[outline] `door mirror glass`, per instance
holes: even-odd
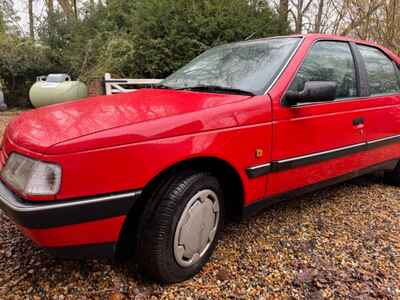
[[[335,100],[336,96],[337,88],[337,83],[334,81],[307,81],[304,85],[304,90],[299,92],[295,91],[288,91],[285,97],[284,102],[285,106],[292,106],[301,103],[320,102],[327,101],[331,101]]]

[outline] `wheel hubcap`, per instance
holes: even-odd
[[[174,241],[174,253],[177,263],[181,266],[188,267],[196,263],[206,252],[214,240],[218,225],[220,213],[220,209],[217,196],[212,190],[206,189],[208,190],[203,190],[194,195],[187,204],[180,218],[175,232]]]

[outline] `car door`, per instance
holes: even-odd
[[[400,75],[399,66],[387,55],[380,48],[369,45],[357,44],[356,48],[362,60],[362,71],[366,73],[368,96],[363,100],[368,103],[369,109],[364,112],[366,138],[368,143],[369,152],[366,158],[369,164],[376,164],[393,159],[398,159],[400,156]]]
[[[323,40],[317,40],[309,44],[308,52],[288,87],[288,91],[301,91],[306,81],[334,81],[338,84],[335,101],[312,103],[304,103],[291,106],[284,106],[282,98],[273,98],[273,135],[272,170],[269,179],[267,196],[277,195],[309,186],[329,180],[359,169],[366,165],[364,154],[361,150],[365,145],[365,137],[363,111],[368,108],[358,99],[363,92],[358,63],[354,57],[354,51],[351,44],[345,41]]]

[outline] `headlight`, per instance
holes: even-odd
[[[12,153],[8,159],[0,174],[3,180],[4,180],[18,191],[30,195],[54,195],[59,191],[61,180],[61,167],[57,165],[48,163],[33,159],[14,153]]]

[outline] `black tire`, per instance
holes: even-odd
[[[136,254],[139,267],[142,273],[154,280],[164,283],[171,283],[180,282],[190,278],[199,272],[209,259],[215,247],[223,225],[224,216],[223,193],[218,180],[208,172],[201,172],[197,173],[192,172],[171,177],[151,195],[149,203],[146,207],[140,221],[138,231],[137,251]],[[198,192],[205,189],[210,189],[217,195],[220,209],[220,214],[216,236],[206,252],[194,265],[187,267],[180,266],[175,259],[173,247],[174,243],[174,236],[177,225],[181,215],[190,199]]]
[[[384,183],[395,186],[400,186],[400,163],[397,163],[397,164],[394,170],[390,171],[385,171],[384,174]]]

